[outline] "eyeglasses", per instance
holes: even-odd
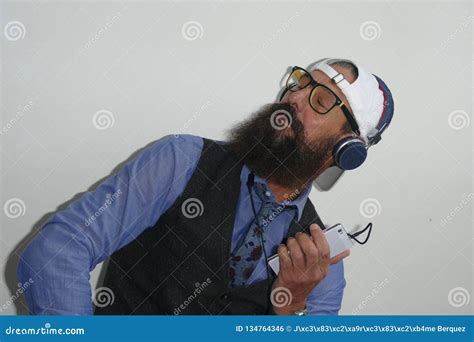
[[[288,91],[295,92],[305,88],[309,86],[313,87],[309,96],[309,103],[312,109],[318,113],[323,115],[328,113],[335,107],[337,106],[341,108],[353,131],[358,135],[360,134],[358,125],[354,117],[342,100],[329,88],[315,81],[308,71],[298,66],[294,66],[286,82],[286,88],[280,99],[281,101]]]

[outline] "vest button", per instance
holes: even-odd
[[[229,297],[230,296],[226,293],[225,293],[221,295],[221,299],[227,300]]]

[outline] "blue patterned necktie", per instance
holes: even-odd
[[[229,271],[230,287],[244,286],[250,277],[254,270],[263,253],[261,245],[259,230],[255,220],[254,220],[245,236],[238,243],[231,254],[231,261]],[[273,219],[284,210],[277,210],[281,205],[272,200],[270,196],[270,192],[266,190],[265,185],[261,183],[254,183],[254,188],[262,203],[261,207],[257,215],[257,218],[261,228],[265,231],[264,222],[273,213]]]

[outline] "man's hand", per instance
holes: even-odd
[[[279,315],[292,315],[295,311],[304,309],[307,298],[315,286],[325,278],[328,273],[330,265],[336,263],[350,254],[350,250],[347,250],[330,259],[329,257],[330,253],[329,246],[324,233],[316,223],[310,226],[311,237],[305,233],[298,232],[294,238],[289,238],[286,246],[282,243],[278,248],[280,267],[279,274],[272,287],[271,300],[273,306],[273,310]]]

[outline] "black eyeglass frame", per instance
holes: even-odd
[[[308,87],[309,86],[313,87],[308,98],[308,102],[313,110],[322,115],[329,113],[336,106],[340,107],[349,123],[354,133],[360,135],[359,127],[353,115],[344,103],[331,89],[324,85],[317,82],[306,69],[296,66],[295,65],[292,69],[290,74],[287,79],[285,89],[280,98],[280,102],[288,91],[295,92]],[[311,103],[311,99],[313,95],[313,93],[317,87],[323,87],[335,96],[336,100],[333,106],[323,113],[314,108]],[[295,90],[295,87],[291,87],[291,85],[297,86],[290,81],[293,74],[297,69],[303,72],[308,75],[311,81],[307,85],[302,88],[298,87]]]

